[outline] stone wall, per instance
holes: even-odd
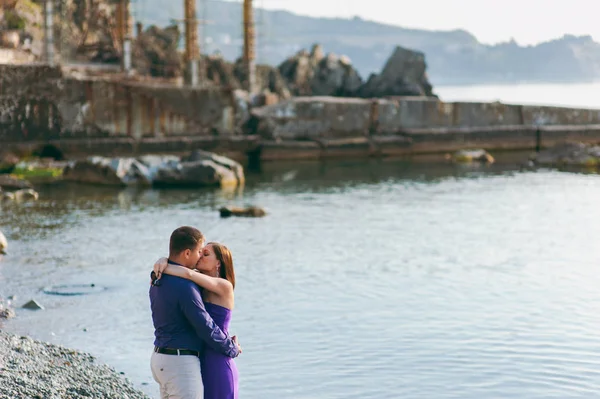
[[[203,149],[226,154],[240,160],[273,160],[410,155],[428,153],[442,153],[466,148],[481,147],[490,150],[511,150],[534,149],[540,137],[543,147],[566,140],[600,143],[600,110],[514,105],[495,103],[445,103],[429,97],[403,97],[379,99],[368,99],[325,97],[298,97],[252,110],[245,135],[239,134],[237,127],[247,109],[239,92],[217,88],[192,88],[122,79],[113,76],[89,77],[64,76],[60,69],[43,66],[16,66],[0,65],[0,149],[18,149],[26,152],[50,144],[60,149],[68,157],[91,154],[108,155],[142,153],[182,152],[194,149]]]
[[[600,142],[600,110],[514,105],[495,103],[470,103],[464,102],[446,103],[430,98],[405,97],[381,99],[347,99],[328,97],[301,97],[253,110],[253,125],[261,139],[261,158],[265,160],[367,156],[409,155],[431,153],[441,153],[470,148],[484,148],[490,150],[523,150],[534,149],[540,136],[542,147],[568,140],[591,142]]]
[[[400,134],[408,129],[465,128],[520,126],[579,125],[600,124],[600,110],[551,107],[514,105],[498,103],[477,103],[465,102],[445,103],[433,98],[423,97],[405,97],[386,99],[365,99],[322,97],[296,97],[277,104],[255,109],[252,114],[261,122],[258,133],[267,139],[299,140],[325,138],[354,137],[377,134]]]
[[[230,133],[234,131],[237,105],[232,91],[218,88],[195,89],[165,84],[139,82],[111,77],[97,78],[79,78],[63,75],[60,69],[43,66],[28,66],[0,65],[0,143],[23,143],[35,141],[82,139],[130,138],[138,141],[148,137],[201,136]]]

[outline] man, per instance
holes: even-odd
[[[160,384],[161,399],[203,399],[203,390],[199,357],[203,350],[205,344],[225,355],[234,358],[242,351],[239,345],[225,334],[214,322],[206,310],[201,295],[200,288],[191,281],[174,276],[163,274],[159,280],[154,280],[149,292],[153,322],[155,329],[155,347],[151,360],[151,367],[154,379]],[[193,227],[184,226],[173,231],[170,240],[169,263],[194,269],[202,256],[202,250],[205,240],[201,232]]]

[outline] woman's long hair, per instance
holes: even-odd
[[[235,289],[235,275],[233,263],[232,255],[230,251],[226,246],[215,242],[211,242],[206,245],[211,245],[217,259],[221,265],[219,269],[219,277],[228,280],[232,285]]]

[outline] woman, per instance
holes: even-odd
[[[228,248],[218,243],[209,243],[203,249],[202,256],[197,265],[197,272],[181,266],[168,265],[166,257],[159,259],[154,266],[154,271],[158,278],[164,273],[185,278],[191,280],[204,289],[202,294],[206,309],[217,325],[227,334],[234,305],[234,298],[235,276],[232,255]],[[202,377],[204,388],[204,399],[238,399],[238,371],[234,360],[211,349],[207,346],[201,358]]]

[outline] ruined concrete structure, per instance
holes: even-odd
[[[0,147],[32,148],[42,143],[50,143],[62,148],[68,153],[125,153],[137,150],[145,152],[182,151],[186,149],[186,139],[178,139],[183,136],[193,139],[228,135],[235,131],[236,110],[239,110],[233,91],[215,87],[201,88],[179,87],[171,84],[151,83],[120,79],[116,76],[78,78],[64,75],[59,67],[0,65]]]
[[[248,119],[248,103],[237,90],[207,86],[195,88],[120,78],[116,75],[97,77],[82,77],[66,76],[60,69],[43,66],[0,65],[0,150],[30,151],[50,143],[69,157],[92,154],[103,155],[182,152],[199,149],[217,152],[242,160],[308,159],[404,155],[445,152],[475,147],[489,149],[531,150],[538,146],[548,146],[567,139],[588,142],[600,142],[600,110],[592,110],[486,103],[445,103],[430,97],[405,97],[374,99],[323,97],[297,97],[275,104],[253,109]]]

